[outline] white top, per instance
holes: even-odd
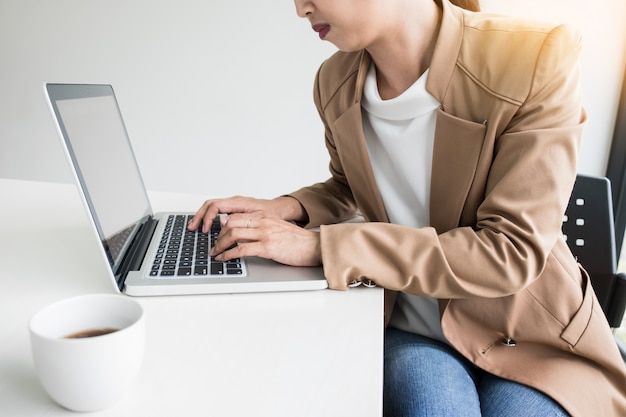
[[[373,170],[389,219],[393,223],[417,228],[429,226],[429,203],[432,160],[436,114],[440,104],[425,88],[428,70],[411,86],[398,97],[388,100],[382,100],[378,91],[375,67],[372,63],[365,81],[362,104],[363,112],[363,128]],[[390,324],[392,327],[445,341],[441,331],[437,301],[433,298],[421,297],[400,293]]]

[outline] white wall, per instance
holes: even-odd
[[[113,83],[148,189],[223,195],[234,193],[272,196],[327,177],[327,159],[322,139],[322,128],[312,101],[313,79],[320,61],[336,49],[331,45],[321,42],[305,21],[298,18],[292,1],[245,1],[63,0],[0,0],[0,176],[72,182],[67,164],[45,103],[41,87],[44,82]]]
[[[336,48],[319,40],[306,21],[298,18],[292,1],[207,1],[179,0],[175,2],[148,0],[0,0],[0,177],[71,182],[71,177],[42,95],[43,82],[113,83],[148,189],[220,195],[241,194],[269,197],[327,178],[327,156],[323,143],[322,128],[312,102],[312,83],[317,66]],[[483,0],[483,9],[574,23],[584,34],[583,73],[586,104],[590,117],[581,162],[581,172],[603,174],[606,164],[624,66],[626,1],[603,0],[601,7],[589,0]]]

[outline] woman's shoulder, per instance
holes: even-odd
[[[581,47],[581,37],[578,30],[568,25],[489,14],[480,13],[465,15],[462,46],[457,61],[460,66],[477,81],[496,93],[520,101],[527,96],[532,85],[537,82],[538,71],[555,74],[561,71],[569,72],[579,56]]]
[[[540,54],[545,47],[566,48],[578,48],[581,43],[581,36],[579,31],[571,25],[531,19],[527,19],[488,13],[465,13],[463,21],[463,43],[468,53],[475,53],[481,50],[491,55],[511,56],[516,55],[526,55],[531,57]]]

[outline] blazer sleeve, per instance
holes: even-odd
[[[320,94],[320,74],[324,65],[323,63],[316,75],[314,87],[314,102],[324,126],[325,138],[325,144],[330,157],[329,169],[331,176],[328,180],[298,190],[288,195],[299,200],[307,213],[308,221],[303,227],[315,227],[325,224],[333,224],[354,218],[357,214],[357,207],[338,154],[332,133],[325,119]]]
[[[321,244],[324,269],[330,288],[345,289],[352,280],[370,279],[388,289],[439,298],[500,297],[515,293],[529,285],[541,274],[552,249],[560,238],[562,217],[575,179],[578,151],[586,118],[582,105],[578,64],[580,37],[567,27],[557,27],[548,34],[535,56],[531,58],[534,74],[525,99],[513,117],[497,130],[491,165],[485,178],[485,194],[475,208],[475,223],[438,232],[432,227],[417,229],[381,223],[328,225],[321,227]]]

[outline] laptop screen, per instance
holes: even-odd
[[[114,272],[121,262],[124,252],[134,237],[139,224],[152,214],[148,199],[112,87],[107,85],[71,85],[47,84],[48,95],[77,177],[84,194],[90,212]]]

